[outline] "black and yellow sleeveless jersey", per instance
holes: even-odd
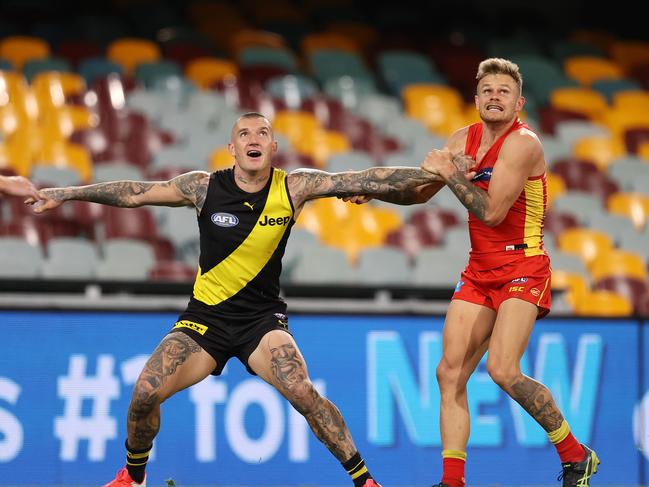
[[[256,193],[247,193],[237,186],[234,179],[234,169],[230,168],[212,173],[205,201],[198,219],[200,235],[200,247],[199,268],[193,291],[193,298],[209,306],[211,310],[226,314],[253,313],[274,307],[283,302],[279,295],[280,285],[281,261],[293,222],[294,209],[287,188],[287,175],[285,171],[273,168],[268,182],[262,190]]]

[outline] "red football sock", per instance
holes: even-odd
[[[576,439],[572,433],[569,433],[567,437],[555,445],[556,448],[562,463],[569,462],[579,462],[585,460],[585,452],[582,446]]]
[[[445,450],[442,452],[443,458],[443,469],[442,482],[452,487],[465,487],[465,475],[466,453],[458,451]]]
[[[548,433],[548,437],[555,447],[562,463],[571,462],[579,462],[585,460],[585,452],[583,448],[571,432],[567,422],[564,420],[561,425],[557,430]]]

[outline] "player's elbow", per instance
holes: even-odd
[[[499,225],[505,219],[505,214],[500,212],[491,212],[487,211],[481,220],[486,226],[491,227],[495,227]]]

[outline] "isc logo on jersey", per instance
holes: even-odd
[[[220,212],[219,213],[215,213],[211,215],[211,221],[215,224],[222,227],[234,227],[239,223],[239,219],[234,215],[228,213]]]

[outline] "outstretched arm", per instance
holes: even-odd
[[[0,194],[6,194],[12,196],[38,198],[38,191],[31,181],[24,177],[20,176],[4,176],[0,175]]]
[[[503,221],[512,205],[521,193],[529,176],[541,174],[545,168],[542,149],[540,144],[535,136],[526,133],[522,135],[514,134],[504,143],[491,175],[488,191],[483,190],[475,185],[460,172],[451,161],[453,155],[447,150],[430,152],[422,164],[423,168],[440,176],[464,206],[487,226],[496,226]]]
[[[118,207],[130,208],[148,205],[173,206],[194,206],[199,213],[204,203],[209,183],[209,173],[201,171],[193,171],[176,177],[168,181],[154,182],[120,181],[101,183],[86,186],[44,189],[38,193],[45,201],[34,209],[34,213],[42,213],[57,207],[65,201],[70,200],[77,200],[93,202]],[[36,202],[36,198],[30,198],[27,202],[32,205]]]
[[[441,180],[438,176],[418,168],[406,167],[375,167],[360,171],[353,171],[337,173],[329,173],[324,171],[311,169],[299,169],[292,172],[288,175],[288,188],[295,207],[298,208],[308,200],[317,198],[335,196],[341,197],[357,195],[378,195],[383,196],[390,195],[396,201],[411,194],[414,188]]]

